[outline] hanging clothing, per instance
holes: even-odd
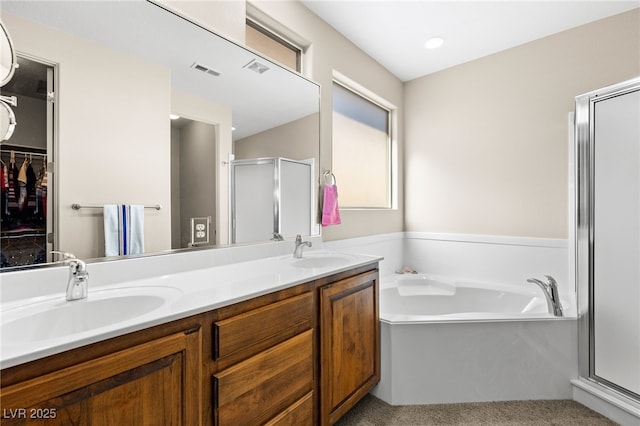
[[[0,170],[1,174],[0,181],[0,190],[3,194],[5,191],[7,186],[6,171],[6,167],[4,163],[5,162],[0,162]]]
[[[19,183],[27,184],[27,170],[28,162],[26,158],[25,158],[19,170],[17,179]]]
[[[15,163],[11,163],[9,167],[8,174],[8,201],[7,206],[8,210],[8,214],[11,214],[13,210],[17,210],[18,206],[19,186],[18,179],[18,175],[19,171]]]
[[[7,205],[8,197],[8,192],[7,194],[8,187],[7,166],[2,160],[0,163],[0,174],[1,172],[0,181],[0,211],[2,220],[4,221],[5,217],[8,213]]]
[[[30,214],[34,214],[36,210],[37,206],[36,199],[36,189],[37,177],[30,161],[27,167],[26,173],[27,179],[26,187],[27,195],[27,206]]]

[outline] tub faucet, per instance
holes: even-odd
[[[299,233],[296,237],[295,243],[295,247],[293,255],[294,258],[302,258],[303,249],[305,246],[310,247],[312,246],[312,242],[308,241],[302,241],[302,237]]]
[[[83,299],[88,296],[88,281],[89,275],[85,262],[77,258],[71,253],[55,251],[51,252],[62,255],[64,263],[68,264],[70,268],[68,281],[66,291],[66,300],[71,301]]]
[[[548,275],[544,275],[547,279],[546,283],[534,278],[527,279],[527,282],[534,283],[541,287],[545,295],[549,312],[550,313],[557,317],[563,317],[563,311],[560,300],[558,291],[557,284],[554,278]]]

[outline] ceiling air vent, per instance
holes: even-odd
[[[220,73],[209,67],[199,63],[195,62],[190,67],[194,69],[216,77],[221,75]]]
[[[258,60],[254,59],[247,64],[242,68],[245,68],[251,70],[259,74],[262,74],[270,69],[269,67],[261,63],[260,63],[256,61]]]

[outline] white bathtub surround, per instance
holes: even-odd
[[[553,276],[558,283],[561,298],[571,300],[575,298],[575,276],[570,266],[572,254],[568,240],[559,239],[529,238],[464,234],[451,234],[416,232],[400,232],[343,240],[324,242],[324,248],[343,252],[371,254],[384,257],[380,268],[381,276],[391,275],[397,270],[407,266],[419,272],[444,277],[452,277],[460,281],[498,283],[520,287],[532,288],[543,293],[536,285],[525,282],[529,278],[535,277],[543,279],[545,274]]]
[[[409,323],[484,321],[492,321],[509,320],[513,321],[528,320],[554,319],[548,308],[545,297],[538,288],[518,287],[504,284],[468,282],[422,274],[410,275],[394,275],[381,277],[380,294],[380,315],[381,321],[394,324]],[[575,300],[565,299],[566,308],[562,318],[576,320]]]
[[[383,259],[380,263],[380,276],[393,274],[397,270],[401,268],[404,257],[404,237],[405,233],[401,232],[384,234],[342,240],[328,241],[324,242],[323,247],[328,250],[333,250],[347,253],[368,254],[383,257]]]
[[[552,275],[557,281],[561,297],[575,294],[575,281],[569,269],[569,245],[568,240],[493,236],[446,234],[407,232],[405,236],[404,253],[404,261],[419,272],[452,277],[462,281],[500,283],[511,285],[538,288],[525,280],[534,277],[541,278],[545,275]]]
[[[541,399],[572,399],[570,379],[577,377],[576,321],[564,320],[541,320],[535,321],[461,322],[457,323],[437,322],[425,324],[381,324],[382,360],[382,380],[372,393],[392,405],[472,402]]]
[[[442,280],[436,280],[443,285],[436,289],[436,295],[401,295],[398,287],[409,281],[420,280],[421,276],[392,275],[381,278],[380,304],[382,360],[381,382],[371,393],[393,405],[450,403],[542,399],[571,399],[571,380],[577,376],[577,324],[574,310],[561,318],[554,317],[548,312],[545,298],[533,289],[501,284],[483,284]]]
[[[577,330],[574,274],[569,269],[571,252],[567,240],[408,232],[325,243],[325,247],[385,256],[381,267],[381,306],[382,380],[372,393],[392,405],[470,402],[529,399],[571,399],[572,393],[571,380],[577,378]],[[403,301],[396,291],[396,301],[405,312],[393,312],[394,299],[384,300],[388,289],[395,286],[395,280],[419,280],[424,274],[443,282],[438,290],[442,293],[452,290],[447,285],[454,283],[456,295],[409,296]],[[550,274],[558,281],[565,317],[555,318],[548,313],[544,295],[539,287],[525,280],[534,277],[541,279]],[[413,297],[436,298],[454,298],[460,296],[457,301],[450,300],[438,306],[438,315],[418,311],[420,304]],[[405,266],[418,270],[418,275],[397,275],[392,272]]]

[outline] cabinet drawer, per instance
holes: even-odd
[[[298,426],[313,425],[314,412],[313,411],[313,392],[309,393],[286,409],[275,418],[265,424],[265,426]]]
[[[247,351],[247,357],[282,341],[312,327],[313,303],[313,294],[309,292],[267,305],[214,323],[213,331],[214,337],[214,358],[217,360],[247,349],[253,347],[255,349]]]
[[[304,396],[312,391],[314,375],[313,358],[313,331],[308,330],[284,342],[220,372],[214,375],[214,397],[215,415],[218,425],[246,425],[261,424],[282,412]]]

